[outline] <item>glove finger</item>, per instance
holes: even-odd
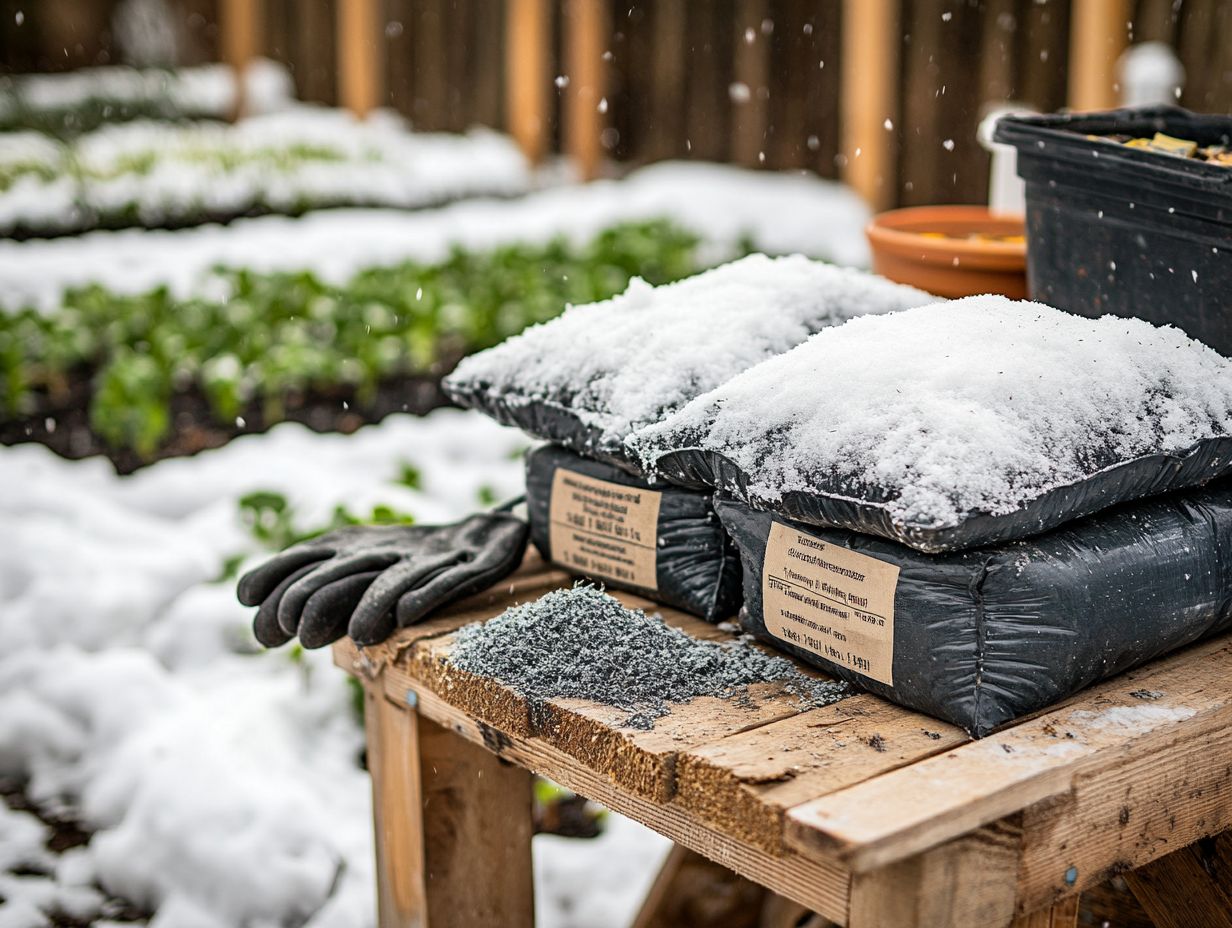
[[[331,557],[334,552],[329,547],[308,547],[298,548],[292,547],[268,560],[245,574],[238,582],[237,591],[238,598],[242,604],[250,606],[262,604],[287,577],[307,564],[314,563]]]
[[[498,514],[489,514],[474,556],[470,560],[471,567],[477,571],[500,571],[511,562],[515,568],[520,562],[525,551],[529,535],[529,524],[520,518]]]
[[[459,563],[466,556],[464,552],[454,551],[432,557],[414,559],[386,570],[368,589],[355,609],[348,627],[348,633],[358,644],[374,644],[387,638],[395,628],[393,613],[395,605],[410,590],[431,580],[442,572]]]
[[[278,606],[278,622],[286,632],[296,635],[304,606],[312,595],[326,585],[353,575],[388,567],[398,556],[390,551],[369,551],[332,559],[326,564],[316,566],[312,571],[295,582],[287,589]]]
[[[261,603],[253,621],[253,631],[258,642],[268,648],[280,646],[290,640],[293,636],[282,629],[278,622],[277,616],[279,604],[287,588],[313,569],[314,563],[303,566],[282,580]]]
[[[494,529],[485,545],[474,558],[444,573],[419,589],[411,591],[399,600],[397,606],[397,624],[402,627],[414,624],[439,607],[485,589],[512,573],[520,564],[524,555],[529,533],[529,525],[520,519],[510,518],[507,523]]]
[[[305,604],[299,626],[299,639],[305,649],[315,649],[332,643],[346,634],[351,614],[370,585],[380,575],[380,571],[369,571],[327,584],[312,595]]]

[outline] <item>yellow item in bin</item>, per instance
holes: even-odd
[[[1163,152],[1188,158],[1193,156],[1198,146],[1196,141],[1180,139],[1157,132],[1149,144],[1152,149]]]

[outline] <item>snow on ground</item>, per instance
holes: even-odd
[[[234,68],[225,64],[207,64],[168,71],[160,68],[137,69],[121,65],[79,69],[71,72],[21,75],[0,82],[0,88],[9,91],[0,96],[0,118],[7,118],[24,107],[39,110],[65,110],[84,105],[93,99],[126,104],[159,104],[166,101],[176,113],[229,119],[235,105],[236,85]],[[255,59],[247,65],[244,76],[246,112],[265,113],[288,107],[294,100],[294,81],[285,66],[269,59]]]
[[[361,268],[412,259],[429,261],[442,259],[453,244],[480,250],[513,242],[542,242],[560,233],[582,241],[618,221],[668,217],[697,232],[708,246],[704,258],[714,263],[731,256],[741,238],[749,237],[758,249],[773,254],[800,253],[845,265],[867,266],[868,253],[863,231],[869,212],[858,196],[842,185],[802,173],[759,172],[718,164],[665,162],[637,170],[622,180],[556,187],[516,200],[467,200],[442,209],[413,213],[377,209],[322,211],[297,219],[273,216],[175,232],[97,232],[70,239],[0,242],[0,306],[12,309],[27,305],[55,307],[65,289],[97,281],[119,292],[141,292],[163,284],[184,295],[208,286],[208,271],[219,264],[261,270],[309,268],[326,278],[341,282]]]
[[[341,204],[403,208],[424,207],[466,196],[510,196],[527,192],[532,177],[527,161],[510,137],[484,128],[464,134],[410,132],[400,116],[381,110],[362,120],[344,110],[301,104],[234,123],[207,121],[182,124],[153,121],[106,125],[36,156],[27,133],[14,133],[15,150],[2,156],[17,176],[0,194],[0,231],[27,229],[73,232],[110,222],[149,227],[199,220],[202,215],[242,215],[255,209],[285,212]]]
[[[40,912],[55,907],[97,918],[103,897],[93,886],[155,911],[155,928],[296,925],[312,928],[366,928],[374,923],[369,782],[356,762],[363,743],[345,679],[322,650],[294,660],[292,650],[261,651],[250,637],[250,612],[235,601],[232,581],[215,582],[225,558],[244,551],[253,565],[260,554],[238,517],[237,498],[257,488],[285,493],[303,526],[322,523],[339,503],[358,513],[383,502],[429,521],[455,518],[475,508],[483,485],[500,497],[520,492],[522,435],[475,415],[444,409],[424,419],[396,416],[351,435],[317,435],[291,422],[192,458],[168,460],[121,479],[100,459],[67,462],[37,444],[0,449],[0,604],[0,775],[27,778],[30,798],[43,805],[72,807],[96,833],[88,845],[52,861],[42,850],[43,826],[27,814],[0,809],[0,870],[24,863],[47,876],[2,876],[0,892],[9,902],[0,918],[5,928],[43,924]],[[634,910],[667,846],[664,839],[613,815],[606,835],[592,842],[540,837],[535,846],[540,925],[555,927],[621,925]],[[394,483],[404,461],[422,472],[421,490]]]

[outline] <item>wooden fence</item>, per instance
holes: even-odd
[[[986,106],[1013,99],[1043,110],[1102,107],[1116,102],[1114,59],[1131,42],[1160,39],[1175,47],[1189,75],[1181,104],[1209,112],[1232,112],[1232,4],[1221,0],[596,0],[177,0],[192,26],[195,56],[238,61],[259,53],[287,62],[303,98],[364,109],[391,104],[423,129],[460,130],[477,123],[507,129],[533,157],[567,150],[591,173],[667,158],[711,159],[767,168],[804,168],[849,181],[877,205],[981,201],[987,193],[987,158],[973,134]],[[15,42],[11,6],[36,6],[19,0],[0,0],[0,45],[8,64]],[[89,0],[40,0],[47,8],[98,7]]]

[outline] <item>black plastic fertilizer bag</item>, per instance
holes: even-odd
[[[855,269],[838,267],[798,255],[774,258],[756,254],[672,284],[653,287],[635,278],[624,293],[608,301],[570,307],[560,316],[463,360],[442,385],[452,400],[538,437],[640,474],[640,465],[624,444],[634,429],[657,422],[683,404],[765,359],[796,346],[816,332],[856,316],[890,312],[932,301],[927,293]]]
[[[811,524],[879,535],[927,552],[955,551],[1025,538],[1129,500],[1206,483],[1232,472],[1232,362],[1174,328],[1109,316],[1091,321],[1039,304],[985,295],[850,320],[746,371],[630,437],[650,475],[680,485],[716,489],[756,507]]]
[[[1021,716],[1043,708],[1095,682],[1232,626],[1232,481],[1116,507],[1029,540],[949,554],[927,554],[884,539],[837,529],[817,529],[732,501],[718,500],[715,507],[744,560],[744,628],[756,637],[879,696],[958,725],[978,737]]]
[[[741,597],[740,558],[723,530],[709,494],[662,485],[654,486],[609,464],[581,457],[551,445],[533,449],[527,457],[527,497],[532,541],[545,559],[612,588],[627,590],[714,622],[735,616]]]

